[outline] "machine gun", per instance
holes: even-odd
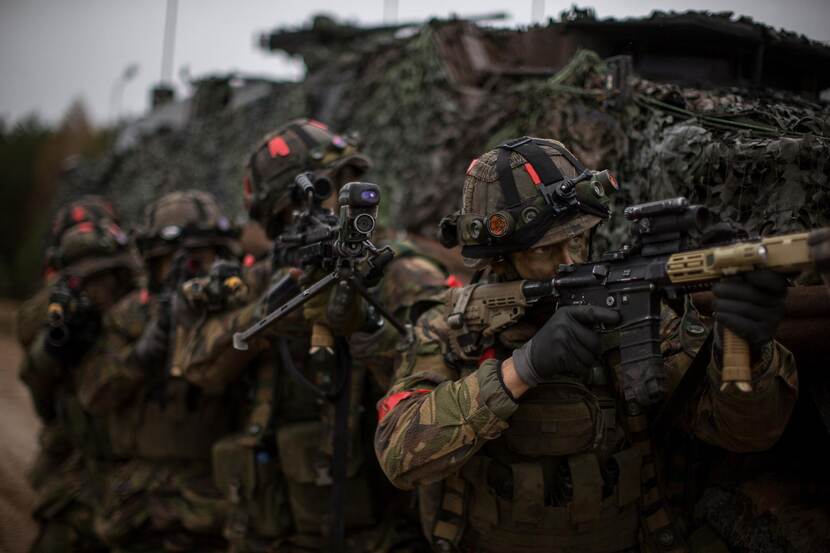
[[[408,330],[371,295],[366,288],[378,282],[385,266],[393,259],[394,253],[390,247],[378,248],[371,241],[380,200],[380,188],[374,183],[350,182],[340,190],[338,198],[340,206],[339,218],[324,209],[320,203],[332,192],[325,190],[326,184],[308,172],[295,177],[294,192],[305,199],[306,208],[295,215],[295,224],[276,240],[274,258],[280,264],[329,272],[325,276],[285,303],[246,330],[233,335],[233,347],[238,350],[247,350],[249,339],[336,283],[356,291],[403,335],[409,335]],[[346,468],[348,459],[351,370],[348,347],[341,337],[337,343],[329,333],[340,374],[339,382],[329,392],[309,381],[294,365],[284,338],[279,339],[279,347],[284,366],[297,381],[316,391],[322,398],[334,404],[334,424],[331,467],[332,501],[329,551],[336,553],[345,551]],[[318,330],[312,329],[312,353],[315,347],[315,334]]]
[[[625,399],[646,407],[664,398],[666,377],[661,353],[659,332],[661,301],[707,289],[717,280],[761,267],[787,274],[795,274],[813,264],[808,244],[809,232],[736,241],[698,248],[690,247],[691,239],[710,226],[710,216],[706,207],[690,205],[683,197],[631,206],[625,209],[624,215],[633,225],[634,244],[602,255],[598,261],[581,264],[561,265],[555,278],[545,281],[518,281],[478,285],[464,296],[464,289],[452,290],[451,304],[455,306],[448,318],[448,325],[457,329],[464,327],[485,336],[492,335],[521,318],[527,308],[543,298],[553,298],[558,306],[577,305],[595,305],[619,311],[621,322],[615,329],[619,332],[621,378]],[[747,342],[724,328],[723,345],[723,387],[733,384],[743,391],[751,391],[750,354]]]
[[[320,205],[331,193],[331,186],[309,173],[302,173],[295,178],[295,192],[305,199],[306,208],[295,215],[295,224],[275,241],[275,261],[280,265],[319,269],[329,273],[243,332],[234,333],[233,348],[244,350],[248,349],[247,341],[336,282],[346,284],[362,296],[368,303],[403,335],[407,335],[407,329],[370,294],[366,287],[378,282],[385,266],[395,257],[390,247],[378,248],[370,240],[376,225],[377,212],[380,199],[380,188],[374,183],[350,182],[340,190],[338,198],[340,206],[339,216],[335,216]]]

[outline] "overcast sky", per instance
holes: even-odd
[[[125,116],[141,114],[147,107],[150,87],[160,79],[166,0],[0,0],[0,119],[15,121],[32,111],[49,121],[57,121],[73,99],[82,98],[95,122],[103,123],[115,116],[114,110]],[[383,22],[385,6],[393,5],[396,0],[351,0],[336,2],[317,0],[179,0],[173,76],[180,93],[185,90],[181,76],[184,71],[196,77],[214,73],[238,72],[280,78],[300,78],[302,66],[284,56],[266,53],[255,46],[255,36],[280,25],[296,26],[306,22],[311,14],[323,11],[368,25]],[[669,10],[705,9],[718,11],[731,10],[771,25],[802,33],[814,39],[830,42],[830,0],[595,0],[578,4],[595,8],[599,17],[619,17],[645,15],[656,9]],[[503,10],[511,14],[511,26],[531,23],[533,0],[397,0],[397,21],[408,21],[452,14],[471,15]],[[138,64],[138,74],[125,85],[119,111],[111,100],[113,87],[129,64]],[[555,17],[574,2],[570,0],[546,0],[544,14]]]

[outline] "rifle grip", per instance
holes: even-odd
[[[724,390],[730,383],[734,383],[739,390],[743,392],[748,392],[752,391],[751,379],[751,368],[750,351],[748,343],[729,329],[724,327],[723,332],[723,358],[722,381],[721,390]]]
[[[332,352],[334,347],[335,341],[331,330],[325,323],[313,323],[310,341],[310,353],[313,354],[322,348],[324,348]]]

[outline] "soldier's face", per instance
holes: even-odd
[[[556,275],[559,265],[585,262],[587,257],[588,243],[588,237],[587,232],[567,240],[555,244],[536,247],[512,254],[510,258],[519,275],[524,279],[537,280],[543,280],[552,278]]]
[[[104,271],[86,278],[83,283],[83,292],[87,295],[94,306],[100,311],[104,311],[113,305],[118,298],[123,284],[119,282],[118,275],[113,271]]]
[[[187,249],[187,256],[184,269],[190,274],[197,274],[207,272],[217,257],[215,248],[210,247],[201,247]],[[173,264],[174,254],[170,253],[159,257],[153,260],[150,268],[154,282],[159,283],[163,283],[168,277],[173,268]]]

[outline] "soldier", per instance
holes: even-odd
[[[114,454],[119,458],[108,475],[103,506],[94,524],[99,537],[116,550],[219,551],[227,547],[220,532],[226,515],[226,504],[211,482],[210,447],[229,430],[234,412],[230,394],[211,395],[185,381],[170,362],[172,341],[179,323],[172,314],[173,293],[183,281],[206,273],[217,261],[238,259],[240,252],[237,240],[238,232],[223,214],[214,197],[206,192],[190,190],[168,194],[146,207],[144,224],[137,232],[136,242],[147,269],[148,288],[133,292],[115,306],[104,320],[101,343],[82,371],[89,376],[79,394],[87,409],[105,419]]]
[[[218,443],[214,449],[214,475],[234,506],[226,531],[235,551],[329,551],[332,529],[337,523],[332,495],[337,470],[333,442],[337,420],[335,402],[327,395],[338,380],[336,364],[324,354],[309,355],[309,328],[312,322],[330,322],[336,336],[351,333],[353,343],[351,381],[345,413],[349,413],[347,431],[340,436],[348,445],[348,461],[345,467],[345,501],[341,505],[347,551],[413,551],[423,548],[416,522],[401,517],[403,498],[388,486],[373,459],[370,441],[372,428],[364,413],[382,394],[391,377],[393,356],[381,350],[399,339],[393,330],[359,308],[351,319],[337,324],[326,315],[326,295],[250,343],[248,352],[238,352],[231,348],[231,336],[299,291],[294,281],[301,271],[290,267],[271,267],[271,259],[253,266],[247,276],[252,298],[262,298],[237,311],[206,317],[204,312],[191,314],[196,323],[191,336],[179,342],[177,362],[189,380],[209,389],[219,389],[238,380],[246,381],[251,389],[241,432]],[[294,208],[290,186],[299,172],[309,171],[332,182],[335,189],[362,176],[370,164],[354,145],[314,120],[294,120],[268,135],[253,152],[246,168],[243,192],[251,217],[262,224],[271,239],[283,232]],[[443,284],[445,276],[438,266],[409,248],[399,247],[400,257],[390,264],[379,293],[389,309],[401,318]],[[263,293],[269,281],[276,284]]]
[[[41,448],[30,476],[38,498],[34,515],[41,526],[39,535],[32,547],[33,551],[104,551],[107,547],[96,539],[92,525],[93,511],[103,483],[101,474],[108,464],[111,454],[103,428],[80,403],[78,392],[84,385],[84,375],[78,370],[98,339],[101,319],[115,302],[133,287],[138,267],[129,249],[127,236],[121,231],[112,207],[102,197],[92,196],[75,201],[57,213],[53,223],[51,244],[47,252],[47,286],[22,307],[18,315],[18,335],[27,352],[20,373],[21,378],[30,390],[35,408],[43,423],[40,439]]]
[[[617,313],[598,307],[536,305],[519,320],[489,336],[475,334],[448,323],[450,314],[465,312],[466,287],[426,313],[417,321],[415,345],[406,352],[394,384],[378,408],[381,419],[375,437],[376,453],[390,481],[404,489],[418,488],[423,526],[436,551],[608,552],[640,550],[687,551],[686,541],[662,497],[644,415],[624,410],[613,371],[599,368],[604,350],[613,350],[610,337],[602,341],[595,327],[617,323]],[[471,266],[488,271],[493,281],[553,278],[559,265],[586,261],[592,232],[601,219],[587,211],[554,212],[537,187],[540,182],[553,184],[583,173],[583,167],[563,145],[553,140],[531,139],[517,153],[513,142],[485,153],[467,171],[460,213],[443,228],[462,245],[462,254]],[[782,315],[787,281],[774,273],[760,271],[714,286],[716,328],[723,326],[746,338],[752,347],[754,392],[721,389],[718,347],[711,360],[704,357],[705,383],[686,403],[680,422],[682,429],[707,442],[734,452],[763,450],[774,444],[786,425],[797,397],[797,379],[792,355],[772,339]],[[670,387],[676,386],[704,339],[706,324],[691,307],[680,318],[666,306],[662,323],[663,349]],[[512,227],[489,217],[503,209],[515,215]]]

